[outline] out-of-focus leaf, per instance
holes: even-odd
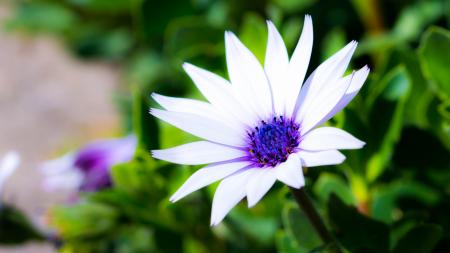
[[[66,239],[74,239],[89,238],[106,234],[113,229],[113,227],[117,224],[118,210],[117,210],[110,206],[98,203],[81,203],[71,206],[61,206],[53,209],[51,215],[52,215],[51,224],[56,227],[61,236]]]
[[[164,181],[159,175],[155,173],[155,163],[148,153],[142,150],[138,150],[138,156],[133,160],[127,163],[117,165],[112,168],[111,173],[114,184],[114,186],[125,191],[135,193],[140,193],[145,192],[149,194],[153,194],[156,196],[162,193],[161,190],[163,187]]]
[[[247,211],[243,211],[238,209],[234,212],[232,212],[230,217],[236,225],[239,231],[243,231],[254,238],[254,239],[258,241],[262,244],[271,244],[278,226],[277,220],[272,217],[263,217],[265,216],[260,217],[252,215]]]
[[[284,245],[289,248],[295,248],[301,250],[298,252],[309,252],[315,249],[322,247],[324,243],[323,242],[313,226],[310,222],[305,213],[294,204],[292,203],[287,203],[284,208],[282,214],[282,219],[285,231],[287,237],[295,240],[295,243]]]
[[[249,48],[260,62],[262,65],[264,62],[266,48],[267,36],[267,30],[266,25],[263,19],[259,15],[252,13],[248,13],[244,18],[243,24],[242,24],[240,32],[240,38],[245,45]]]
[[[427,205],[431,205],[435,204],[439,199],[439,194],[431,188],[417,182],[410,181],[406,182],[403,180],[399,180],[399,181],[385,186],[378,189],[374,192],[372,196],[373,200],[372,201],[371,212],[373,217],[386,223],[391,223],[400,217],[395,217],[398,210],[396,201],[403,197],[410,197]]]
[[[442,236],[443,232],[441,227],[436,225],[430,224],[421,224],[413,228],[403,237],[399,240],[393,251],[393,252],[398,253],[408,253],[412,252],[419,253],[430,253],[436,245]]]
[[[56,33],[65,32],[74,27],[74,26],[77,21],[77,17],[72,10],[59,4],[53,3],[36,2],[26,1],[28,2],[23,2],[15,9],[16,13],[13,18],[8,21],[7,26],[11,29],[24,29],[25,31],[34,33],[39,32],[51,32]]]
[[[274,4],[275,4],[285,12],[288,13],[292,13],[301,12],[316,2],[316,0],[305,0],[301,1],[293,0],[273,0]]]
[[[351,190],[346,182],[341,178],[333,174],[329,173],[321,173],[314,185],[314,193],[320,198],[323,203],[327,203],[330,195],[333,193],[340,197],[346,204],[356,204],[355,198]]]
[[[378,178],[387,167],[389,163],[390,159],[393,154],[394,147],[400,136],[401,130],[403,126],[403,120],[404,106],[409,94],[410,81],[404,68],[400,67],[393,70],[380,82],[385,84],[379,87],[383,89],[381,94],[371,107],[372,108],[371,121],[371,128],[373,137],[370,144],[374,146],[378,146],[378,148],[374,155],[368,160],[366,175],[367,179],[371,182]]]
[[[151,89],[152,91],[154,88],[153,86],[155,81],[162,76],[165,72],[162,66],[165,65],[164,60],[161,56],[154,52],[138,52],[130,61],[127,69],[125,78],[127,83],[136,85],[144,88],[144,92]]]
[[[390,32],[374,37],[369,37],[361,42],[359,48],[356,53],[357,55],[369,53],[369,52],[375,54],[379,52],[385,52],[390,49],[401,44],[418,38],[418,37],[425,27],[443,15],[445,10],[441,1],[420,1],[415,4],[413,4],[403,10],[394,27]]]
[[[131,5],[131,0],[68,0],[69,3],[79,8],[83,8],[85,10],[95,13],[113,15],[123,14],[122,15],[129,13]]]
[[[332,194],[328,203],[328,213],[337,238],[342,244],[346,248],[352,252],[375,252],[379,253],[388,252],[389,246],[389,229],[387,225],[381,222],[374,220],[359,213],[355,207],[348,206],[335,195]]]
[[[133,92],[133,105],[132,109],[133,117],[133,126],[135,134],[138,140],[138,148],[148,151],[159,148],[159,130],[156,118],[149,114],[149,102],[148,95],[144,95],[142,91],[139,87],[135,85]]]
[[[425,74],[433,83],[438,89],[438,96],[443,99],[447,99],[450,98],[450,76],[448,70],[448,66],[450,66],[450,31],[437,27],[430,28],[424,33],[419,50],[422,68]]]
[[[195,57],[205,58],[219,55],[222,56],[223,48],[221,43],[223,40],[223,30],[216,29],[208,24],[204,18],[192,17],[180,18],[170,22],[165,34],[165,49],[167,53],[173,61],[176,64],[181,66],[182,62]]]
[[[142,253],[153,252],[157,249],[155,249],[154,235],[152,230],[147,227],[135,225],[136,226],[129,226],[123,227],[115,240],[115,252],[120,253],[127,253],[131,252],[136,253]]]
[[[287,232],[283,231],[278,231],[275,238],[278,253],[304,253],[308,252],[304,250],[305,249],[300,248],[297,242],[294,238],[291,238]]]
[[[340,49],[344,47],[346,43],[346,38],[345,34],[343,30],[338,28],[334,29],[328,33],[324,40],[324,43],[322,47],[323,48],[322,53],[322,60],[325,60],[331,56],[335,53]]]
[[[303,20],[297,17],[295,17],[286,21],[283,25],[279,30],[282,35],[283,40],[288,50],[288,52],[293,52],[294,49],[297,44],[298,41],[300,36],[300,32],[302,31],[302,24]]]
[[[139,4],[139,9],[136,18],[139,28],[146,39],[152,39],[162,35],[170,22],[176,18],[185,17],[194,14],[194,9],[190,1],[179,0],[167,1],[163,1],[141,0]]]
[[[25,243],[25,242],[34,240],[39,241],[44,240],[44,236],[37,230],[23,213],[17,209],[11,206],[6,205],[2,203],[0,206],[0,244],[12,245]]]

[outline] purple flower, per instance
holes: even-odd
[[[77,151],[69,153],[59,158],[45,162],[40,168],[44,175],[44,186],[46,190],[53,191],[57,190],[82,191],[94,191],[109,187],[111,186],[110,170],[113,165],[126,162],[132,159],[137,143],[135,136],[131,135],[123,138],[99,140],[92,142],[81,148]]]

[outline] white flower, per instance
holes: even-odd
[[[232,32],[225,32],[226,58],[230,81],[187,63],[182,66],[209,103],[190,99],[168,97],[156,94],[152,96],[165,110],[151,109],[151,114],[181,129],[205,140],[187,144],[164,150],[153,150],[153,157],[175,163],[192,165],[209,164],[192,175],[170,199],[174,202],[199,189],[222,179],[216,191],[212,206],[211,225],[217,225],[238,202],[247,196],[248,207],[254,206],[267,192],[277,180],[293,188],[301,188],[305,183],[302,171],[302,166],[332,165],[342,163],[345,158],[337,149],[355,149],[363,147],[364,143],[343,130],[332,127],[317,127],[332,117],[350,102],[361,88],[369,73],[367,65],[350,75],[343,76],[357,44],[354,40],[319,66],[303,84],[310,58],[313,42],[312,20],[310,16],[306,15],[302,34],[290,60],[282,38],[272,22],[268,21],[268,40],[264,68],[253,55]]]
[[[4,155],[3,159],[0,160],[0,196],[1,196],[3,192],[4,184],[17,168],[19,165],[20,161],[20,157],[18,153],[14,151],[10,151]]]

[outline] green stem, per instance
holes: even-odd
[[[330,251],[340,253],[341,251],[337,245],[333,237],[329,232],[326,227],[322,219],[317,211],[314,206],[311,200],[303,188],[298,189],[290,188],[291,191],[295,199],[299,206],[303,211],[306,215],[311,223],[314,227],[324,243],[329,247]]]

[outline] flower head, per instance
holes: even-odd
[[[11,152],[6,153],[2,159],[0,159],[0,196],[2,195],[5,182],[6,182],[11,175],[12,175],[19,165],[20,161],[20,157],[18,153],[14,151],[9,151]]]
[[[81,148],[77,152],[72,152],[54,160],[48,161],[41,166],[41,170],[44,174],[44,186],[49,191],[62,189],[74,191],[80,190],[83,191],[96,191],[111,186],[110,169],[116,164],[126,162],[132,159],[136,146],[136,140],[135,136],[129,136],[124,138],[116,139],[97,140]]]
[[[187,63],[183,67],[208,102],[179,98],[174,98],[153,94],[153,98],[166,110],[152,109],[151,114],[185,131],[205,140],[191,143],[168,149],[153,151],[153,157],[171,162],[190,165],[209,164],[192,175],[170,199],[176,201],[193,192],[216,181],[222,180],[217,189],[213,200],[211,221],[212,225],[217,225],[242,198],[247,197],[249,207],[255,205],[267,192],[277,180],[293,188],[299,188],[305,185],[302,166],[309,167],[342,163],[345,158],[337,149],[359,149],[365,144],[343,130],[332,127],[317,127],[332,117],[350,102],[360,89],[368,75],[370,69],[366,66],[348,76],[343,76],[357,43],[352,41],[323,63],[303,83],[309,62],[313,43],[312,18],[308,14],[305,18],[302,34],[291,58],[288,57],[287,50],[279,33],[272,22],[268,21],[268,40],[264,68],[253,55],[231,31],[225,33],[227,67],[230,81]]]

